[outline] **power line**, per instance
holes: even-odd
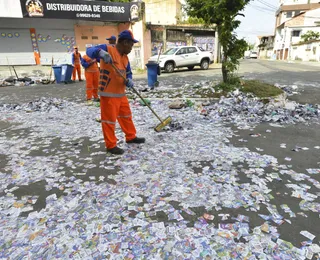
[[[275,11],[271,9],[264,7],[263,7],[256,5],[250,5],[253,7],[257,9],[258,9],[269,12],[275,13]]]
[[[275,10],[275,11],[279,8],[269,3],[264,1],[265,0],[257,0],[257,1],[266,6]]]
[[[259,11],[267,14],[275,16],[273,15],[275,15],[275,11],[265,8],[260,6],[250,5],[251,7]]]

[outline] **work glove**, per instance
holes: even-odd
[[[134,83],[132,79],[128,78],[130,79],[127,79],[126,83],[126,87],[130,88],[134,87]]]
[[[113,62],[111,57],[109,53],[103,50],[100,50],[99,53],[99,57],[107,64],[112,64]]]

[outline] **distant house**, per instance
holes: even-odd
[[[259,58],[264,59],[268,58],[272,58],[274,46],[274,42],[275,36],[273,35],[267,35],[263,36],[258,36],[258,40],[256,44],[256,47],[259,51]]]
[[[304,60],[306,61],[313,60],[320,61],[320,51],[319,44],[312,43],[302,44],[301,36],[308,31],[320,32],[320,5],[319,0],[311,0],[306,5],[305,1],[293,0],[280,1],[280,7],[276,14],[276,21],[274,45],[274,53],[279,60]]]
[[[144,0],[146,16],[146,28],[151,31],[151,51],[150,55],[157,55],[161,49],[163,51],[178,46],[194,45],[214,53],[215,62],[218,62],[220,54],[220,47],[215,27],[208,28],[201,24],[188,24],[186,18],[186,14],[184,14],[184,1],[180,0]]]

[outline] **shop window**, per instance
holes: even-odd
[[[92,40],[98,40],[98,36],[92,36]]]
[[[82,41],[83,40],[87,40],[88,38],[88,36],[81,36]]]

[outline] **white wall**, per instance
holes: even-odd
[[[295,60],[298,58],[299,60],[308,61],[312,60],[313,61],[320,61],[320,42],[313,42],[315,43],[301,45],[297,46],[293,46],[291,49],[290,58],[291,60]]]
[[[171,25],[177,24],[177,14],[179,17],[179,15],[178,11],[181,6],[180,2],[178,2],[175,0],[144,0],[145,4],[146,22],[151,22],[152,24]]]
[[[0,18],[0,32],[9,33],[19,33],[20,37],[15,37],[9,38],[0,36],[0,65],[7,65],[8,63],[12,65],[34,65],[35,61],[32,46],[29,29],[34,27],[36,30],[36,35],[40,34],[44,36],[50,35],[52,39],[45,42],[38,42],[41,58],[41,64],[51,64],[52,55],[54,58],[54,63],[71,63],[71,56],[68,52],[66,46],[54,41],[56,38],[60,37],[64,34],[70,37],[74,37],[74,28],[75,20],[49,19],[23,18],[24,19],[4,18]]]
[[[320,22],[320,8],[312,10],[306,12],[304,16],[304,26],[319,26],[320,24],[320,23],[314,23],[316,22]]]
[[[17,18],[21,18],[23,17],[22,12],[20,1],[21,0],[1,0],[0,3],[0,17],[8,17]]]

